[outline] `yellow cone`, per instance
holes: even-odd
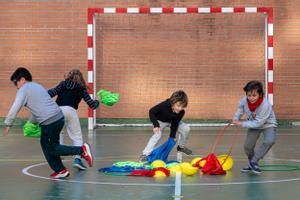
[[[169,168],[169,169],[171,173],[171,175],[175,175],[177,171],[178,172],[182,172],[182,168],[181,168],[180,164],[172,166]]]
[[[223,170],[227,171],[231,169],[234,163],[233,159],[229,156],[225,162],[223,165],[223,163],[227,156],[228,155],[222,155],[218,156],[218,159],[220,163],[222,166]]]
[[[190,176],[196,174],[198,172],[198,168],[197,167],[193,167],[190,163],[186,162],[182,163],[180,165],[182,169],[182,172],[186,175]]]
[[[156,160],[152,162],[150,167],[153,169],[156,168],[161,167],[165,168],[166,167],[166,163],[164,161],[160,160]]]
[[[155,173],[154,177],[166,177],[166,174],[164,172],[157,170],[159,171],[155,171]]]
[[[193,167],[195,163],[196,164],[199,160],[203,159],[200,157],[194,157],[196,158],[192,159],[191,164]],[[199,166],[202,168],[206,162],[207,161],[204,160],[200,161]]]
[[[192,159],[191,163],[192,167],[194,164],[197,164],[195,163],[202,159],[201,157],[196,157]]]

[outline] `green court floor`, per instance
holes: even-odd
[[[108,167],[116,161],[137,160],[152,133],[150,128],[99,128],[94,131],[90,132],[83,128],[85,140],[91,144],[94,152],[95,160],[94,166],[86,171],[78,171],[72,167],[72,157],[64,157],[64,163],[72,175],[64,180],[53,180],[48,177],[52,172],[45,161],[40,147],[39,140],[34,138],[25,138],[21,133],[21,128],[15,127],[6,138],[1,135],[0,144],[0,195],[0,199],[24,200],[75,199],[103,199],[107,200],[114,199],[155,199],[198,199],[213,200],[217,199],[266,200],[300,199],[300,171],[291,171],[287,172],[279,171],[265,172],[258,176],[240,173],[240,169],[247,165],[247,161],[243,151],[243,142],[245,138],[246,130],[239,130],[237,141],[232,153],[234,165],[230,172],[223,176],[212,176],[199,174],[189,177],[182,175],[179,185],[175,177],[168,177],[159,179],[144,177],[123,177],[110,176],[97,172],[100,167]],[[282,164],[300,166],[300,128],[290,128],[288,129],[278,129],[276,144],[260,164]],[[209,154],[217,135],[221,128],[193,128],[190,135],[188,145],[194,151],[195,155],[203,157]],[[226,153],[234,133],[232,129],[227,131],[217,149],[216,154],[222,154]],[[180,188],[180,196],[175,196],[175,187]],[[173,149],[170,159],[176,159],[176,153]],[[168,134],[167,129],[161,142],[166,141]],[[192,157],[185,156],[183,161],[191,161]]]

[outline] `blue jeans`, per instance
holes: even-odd
[[[55,172],[59,172],[63,170],[64,169],[64,165],[63,164],[60,156],[69,155],[81,155],[82,151],[81,147],[77,146],[70,146],[60,145],[59,142],[60,133],[64,125],[64,118],[62,118],[48,125],[41,125],[41,134],[40,143],[45,157],[49,165]]]

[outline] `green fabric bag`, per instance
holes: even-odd
[[[41,135],[41,127],[37,124],[33,123],[29,121],[27,121],[23,127],[23,135],[27,137],[40,137]]]
[[[119,96],[121,96],[117,93],[111,93],[111,92],[107,90],[101,89],[101,90],[97,92],[97,96],[99,97],[101,103],[102,103],[108,106],[112,106],[119,101]]]

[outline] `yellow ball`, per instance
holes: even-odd
[[[195,164],[197,164],[195,163],[202,159],[201,157],[196,157],[194,158],[193,158],[191,162],[190,162],[192,166]]]
[[[182,163],[180,165],[182,169],[182,172],[186,175],[190,176],[196,174],[198,172],[198,168],[197,167],[193,167],[190,163],[186,162]]]
[[[228,155],[222,155],[218,156],[218,159],[220,163],[222,166],[223,170],[227,171],[231,169],[234,163],[233,159],[229,156],[225,162],[223,165],[223,163],[227,156]]]
[[[155,171],[155,173],[154,177],[166,177],[166,174],[164,172],[157,170],[159,171]]]
[[[178,165],[171,166],[169,169],[172,175],[175,175],[177,171],[178,172],[182,172],[182,168],[181,168],[180,164],[176,164]]]
[[[156,168],[161,167],[165,168],[166,167],[166,163],[164,161],[160,160],[156,160],[152,162],[150,167],[153,169]]]
[[[193,167],[195,163],[196,164],[199,160],[203,159],[200,157],[194,157],[196,158],[192,159],[191,164]],[[207,161],[204,160],[200,161],[199,165],[201,169],[203,167],[206,162]]]
[[[179,165],[184,168],[185,167],[190,167],[192,165],[188,162],[184,162]]]

